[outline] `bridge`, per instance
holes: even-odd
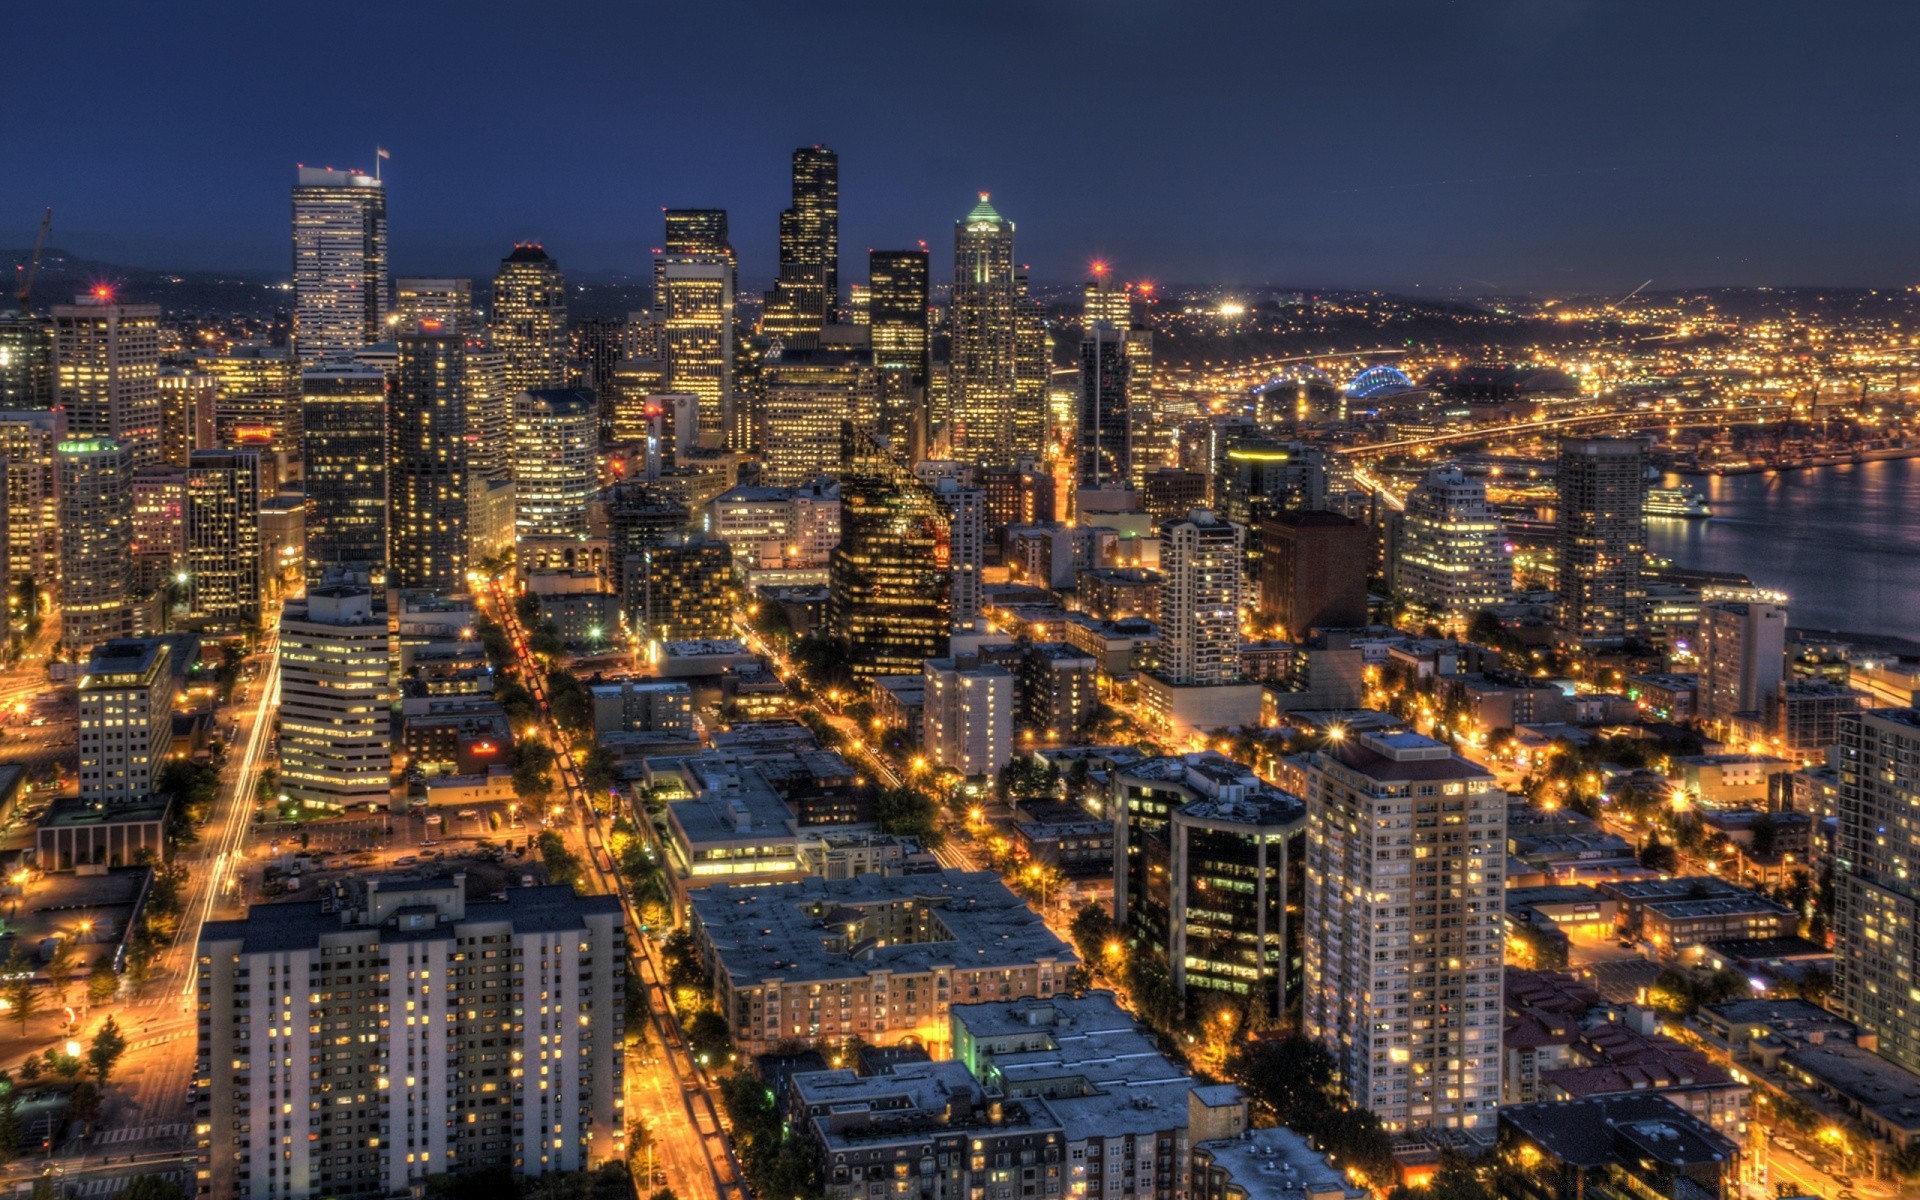
[[[1614,430],[1622,433],[1651,428],[1722,428],[1734,425],[1758,425],[1781,420],[1791,415],[1790,405],[1755,405],[1732,409],[1708,409],[1667,412],[1644,410],[1539,418],[1496,425],[1475,426],[1454,431],[1374,443],[1333,448],[1334,452],[1351,459],[1366,460],[1423,447],[1467,445],[1513,437]]]

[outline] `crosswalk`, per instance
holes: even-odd
[[[110,1145],[141,1141],[182,1137],[187,1131],[187,1125],[183,1123],[134,1126],[111,1130],[97,1136],[93,1139],[97,1145]]]

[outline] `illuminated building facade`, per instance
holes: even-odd
[[[94,648],[86,660],[86,672],[77,688],[78,799],[93,807],[141,804],[152,795],[172,741],[174,678],[170,660],[170,643],[161,638],[111,640]]]
[[[657,262],[656,316],[673,391],[700,396],[699,433],[722,440],[733,425],[735,332],[734,269],[730,255],[708,254],[663,255]]]
[[[818,332],[836,319],[838,302],[839,190],[837,154],[825,147],[818,145],[796,149],[792,157],[792,204],[781,214],[779,228],[779,273],[768,299],[762,329],[771,338],[786,341]]]
[[[850,429],[844,449],[841,477],[841,538],[831,557],[826,629],[847,644],[855,678],[863,685],[877,675],[918,674],[925,659],[943,656],[948,648],[951,627],[950,518],[935,493],[865,431]]]
[[[9,575],[14,580],[33,578],[38,588],[52,589],[60,577],[57,447],[66,437],[66,413],[61,410],[0,410],[0,459],[5,465],[5,512]]]
[[[250,629],[260,616],[261,597],[260,496],[262,458],[257,450],[200,450],[191,455],[187,483],[187,595],[189,620],[225,628]]]
[[[292,193],[292,245],[294,298],[293,341],[301,364],[341,357],[383,339],[388,311],[387,277],[388,261],[386,196],[381,179],[352,172],[301,166]]]
[[[505,355],[507,393],[565,387],[568,347],[565,281],[558,265],[538,244],[518,244],[500,265],[493,282],[493,299],[489,323],[492,345]]]
[[[394,280],[394,305],[390,324],[396,327],[412,327],[424,321],[440,321],[444,327],[472,337],[485,332],[474,304],[472,280],[462,278],[409,277]]]
[[[963,461],[999,465],[1010,463],[1017,454],[1014,416],[1017,403],[1016,292],[1013,223],[1001,217],[983,192],[976,207],[955,226],[955,262],[949,314],[951,381],[950,419],[953,454]]]
[[[842,428],[847,421],[869,429],[876,424],[879,402],[879,381],[871,353],[863,349],[789,348],[763,364],[758,415],[761,427],[760,443],[764,448],[763,481],[772,486],[797,486],[839,467]]]
[[[300,804],[339,810],[364,804],[388,805],[391,800],[391,700],[388,688],[391,655],[385,609],[365,586],[323,585],[284,605],[279,626],[278,652],[281,669],[280,741],[280,788]]]
[[[1480,611],[1512,600],[1512,554],[1503,520],[1488,502],[1484,484],[1451,467],[1434,469],[1409,493],[1401,520],[1393,583],[1398,596],[1432,622],[1451,632],[1462,633]]]
[[[1332,1052],[1351,1103],[1374,1112],[1392,1133],[1426,1128],[1492,1130],[1501,1098],[1506,795],[1495,776],[1429,738],[1411,732],[1349,733],[1312,754],[1306,766],[1308,818],[1305,914],[1307,929],[1302,1029]]]
[[[556,388],[521,392],[515,400],[514,439],[516,538],[560,537],[584,539],[588,532],[588,506],[598,486],[599,407],[593,393],[582,389]]]
[[[925,249],[869,252],[868,329],[874,364],[879,374],[878,432],[915,462],[923,456],[930,433],[927,393],[931,358],[929,254]]]
[[[1843,715],[1837,761],[1840,777],[1835,807],[1839,823],[1834,855],[1835,897],[1834,995],[1835,1010],[1878,1039],[1878,1053],[1911,1070],[1920,1072],[1920,1001],[1914,993],[1914,964],[1920,957],[1920,826],[1912,815],[1920,804],[1920,781],[1915,778],[1913,764],[1920,759],[1920,710],[1895,708]]]
[[[1050,444],[1053,418],[1049,408],[1049,389],[1052,366],[1051,334],[1048,330],[1044,303],[1031,294],[1026,267],[1020,267],[1015,274],[1014,340],[1015,360],[1014,408],[1010,416],[1012,444],[1016,458],[1024,456],[1038,460],[1045,456]]]
[[[224,353],[195,355],[194,366],[215,378],[214,423],[215,446],[227,449],[251,448],[296,455],[300,448],[300,412],[295,365],[286,347],[277,347],[258,342],[237,344]]]
[[[654,642],[677,641],[728,637],[734,606],[731,550],[726,542],[696,534],[672,534],[644,551],[637,565],[643,573],[643,586],[628,590],[639,602],[637,610],[629,614],[629,622]]]
[[[132,453],[125,444],[108,437],[71,438],[58,444],[56,452],[61,574],[61,646],[71,657],[83,654],[98,643],[136,633],[131,583]]]
[[[214,447],[214,412],[220,382],[216,376],[198,367],[167,366],[161,368],[157,379],[161,408],[161,461],[184,470],[192,450]]]
[[[397,340],[399,356],[389,414],[391,455],[388,463],[389,523],[388,587],[447,593],[466,591],[469,562],[469,398],[466,386],[466,340],[450,330],[425,327],[402,332]]]
[[[316,366],[303,372],[301,382],[305,441],[304,460],[306,576],[309,586],[317,586],[330,567],[365,571],[373,582],[384,583],[387,569],[388,503],[387,423],[389,381],[385,371],[347,363]]]
[[[53,326],[47,316],[10,311],[0,314],[0,411],[50,409],[54,403]]]
[[[1560,628],[1564,636],[1585,645],[1618,645],[1637,630],[1645,592],[1642,570],[1646,546],[1645,503],[1647,458],[1645,444],[1632,439],[1562,439],[1556,479],[1556,570]]]
[[[68,432],[73,436],[111,438],[125,446],[135,466],[158,460],[160,453],[159,339],[160,307],[156,304],[117,304],[105,288],[92,295],[77,297],[73,304],[52,307],[55,335],[55,401],[67,410]]]
[[[1162,587],[1161,602],[1161,675],[1170,683],[1185,686],[1227,684],[1239,677],[1240,619],[1244,528],[1203,509],[1160,526]]]
[[[1130,402],[1125,337],[1121,327],[1102,321],[1089,326],[1080,346],[1080,388],[1077,445],[1078,460],[1077,483],[1080,489],[1118,489],[1133,485]]]
[[[1697,710],[1702,720],[1717,724],[1731,722],[1737,713],[1759,714],[1768,699],[1778,692],[1785,676],[1788,614],[1784,595],[1774,594],[1749,598],[1711,598],[1701,605],[1698,649],[1700,665]]]
[[[186,498],[188,473],[186,468],[164,464],[136,469],[132,477],[132,518],[130,547],[135,595],[146,595],[165,587],[186,570],[187,546]]]

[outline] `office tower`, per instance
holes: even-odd
[[[654,313],[657,318],[661,310],[661,269],[666,258],[682,256],[714,256],[723,259],[729,270],[728,283],[733,294],[738,295],[737,257],[730,243],[728,215],[724,209],[665,209],[663,213],[664,239],[660,255],[656,256],[654,267]]]
[[[789,342],[808,335],[817,335],[823,326],[834,322],[837,314],[839,241],[838,234],[839,194],[837,154],[819,145],[794,150],[792,158],[792,205],[781,213],[779,228],[779,270],[773,291],[768,295],[762,331],[770,338]]]
[[[308,806],[339,810],[366,804],[387,805],[391,800],[391,704],[388,689],[391,660],[386,613],[366,585],[334,583],[311,588],[304,599],[287,601],[280,616],[278,650],[281,672],[280,737],[280,788],[295,802]]]
[[[151,795],[172,743],[175,678],[169,641],[161,638],[118,638],[96,645],[87,656],[77,692],[79,801],[92,808],[143,803]]]
[[[506,354],[495,346],[469,338],[466,346],[464,375],[468,410],[466,433],[468,464],[471,471],[488,479],[511,479],[513,464],[514,401],[519,393],[509,387]]]
[[[1015,380],[1014,407],[1011,417],[1011,435],[1016,456],[1043,459],[1051,442],[1052,426],[1049,398],[1052,363],[1051,334],[1047,328],[1045,305],[1030,292],[1027,269],[1023,266],[1016,270],[1014,280],[1015,298],[1014,321]]]
[[[459,873],[410,882],[384,877],[354,878],[338,902],[255,905],[245,919],[208,922],[199,939],[198,1150],[203,1187],[215,1197],[379,1196],[419,1190],[429,1176],[497,1171],[502,1177],[582,1170],[625,1157],[622,1063],[625,932],[616,896],[579,896],[566,886],[509,888],[500,899],[469,902]],[[309,1066],[309,1028],[325,1031],[325,1067]],[[368,1003],[369,990],[394,999]],[[263,1153],[268,1137],[282,1152]]]
[[[615,381],[617,367],[624,356],[626,337],[625,320],[617,318],[587,318],[571,329],[571,364],[569,372],[569,385],[593,392],[600,406],[602,433],[611,433],[616,396]]]
[[[1215,440],[1213,480],[1213,506],[1230,520],[1258,530],[1268,517],[1289,510],[1324,510],[1328,508],[1328,466],[1325,452],[1318,446],[1267,439],[1251,428],[1222,431]],[[1263,541],[1255,537],[1246,547],[1246,570],[1251,578],[1259,578]]]
[[[472,280],[464,278],[442,278],[412,277],[395,279],[393,312],[387,324],[392,328],[412,327],[426,321],[439,321],[443,326],[469,337],[476,337],[486,332],[474,305]]]
[[[46,316],[11,311],[0,313],[0,411],[50,409],[54,405],[53,324]]]
[[[948,516],[948,564],[951,574],[950,597],[951,619],[956,628],[970,628],[984,612],[983,579],[987,524],[986,494],[983,489],[965,486],[952,477],[942,477],[934,485],[936,497]]]
[[[1476,615],[1493,606],[1507,603],[1513,598],[1512,555],[1504,522],[1488,502],[1484,484],[1449,466],[1431,470],[1409,494],[1400,521],[1392,581],[1396,594],[1420,616],[1454,634],[1463,633]]]
[[[1014,750],[1014,677],[1005,666],[991,663],[962,669],[950,658],[929,658],[923,663],[923,744],[929,761],[937,767],[953,770],[965,778],[992,778],[1011,761]]]
[[[1779,594],[1718,598],[1709,593],[1700,609],[1698,653],[1700,664],[1696,710],[1701,719],[1713,725],[1731,722],[1737,714],[1760,714],[1768,698],[1778,693],[1785,675],[1788,612],[1784,597]]]
[[[951,381],[950,428],[954,456],[963,461],[1001,465],[1008,463],[1019,453],[1014,436],[1014,412],[1017,401],[1016,354],[1016,296],[1013,224],[1000,216],[983,193],[973,211],[955,225],[955,265],[949,312]]]
[[[1139,481],[1141,509],[1155,522],[1171,519],[1206,503],[1207,477],[1199,472],[1167,467],[1161,467],[1146,472]]]
[[[1366,624],[1368,615],[1367,580],[1372,558],[1372,533],[1365,524],[1342,514],[1325,511],[1283,512],[1264,521],[1259,532],[1265,543],[1260,561],[1259,598],[1261,613],[1297,641],[1316,628],[1347,628]]]
[[[1920,825],[1911,816],[1920,803],[1920,787],[1911,766],[1920,759],[1920,711],[1903,708],[1864,711],[1843,716],[1836,761],[1840,776],[1836,805],[1838,828],[1834,851],[1835,898],[1834,995],[1837,1011],[1878,1039],[1878,1053],[1913,1071],[1920,1071],[1920,1000],[1914,993],[1914,964],[1920,960]]]
[[[763,365],[759,408],[760,440],[764,453],[763,482],[777,486],[795,486],[839,468],[842,427],[849,422],[863,428],[874,428],[878,415],[879,383],[871,352],[859,348],[788,348]]]
[[[93,648],[77,691],[79,799],[85,804],[97,807],[143,803],[152,793],[172,743],[174,679],[168,640],[156,638],[110,640]]]
[[[388,502],[388,375],[381,370],[349,363],[314,366],[301,373],[304,445],[306,580],[316,587],[330,568],[344,568],[365,572],[372,583],[384,584],[387,572]]]
[[[664,255],[656,263],[656,317],[674,391],[700,396],[699,433],[722,440],[733,427],[735,334],[735,298],[731,255],[706,254]]]
[[[515,402],[514,460],[516,538],[559,537],[584,539],[588,532],[588,505],[598,487],[599,406],[592,393],[581,389],[559,388],[520,392]]]
[[[117,304],[105,288],[91,295],[77,297],[72,305],[55,305],[52,310],[55,330],[55,400],[67,410],[68,429],[72,436],[111,438],[125,445],[136,467],[158,459],[160,450],[159,347],[160,307],[156,304]]]
[[[614,369],[612,388],[611,440],[617,443],[643,441],[652,435],[654,419],[662,414],[655,411],[661,407],[654,398],[669,391],[670,369],[664,357],[629,357],[621,360]]]
[[[1178,427],[1172,421],[1156,421],[1158,413],[1153,397],[1154,361],[1153,334],[1150,328],[1137,323],[1124,332],[1127,373],[1126,389],[1132,432],[1133,485],[1139,490],[1148,474],[1171,463],[1178,434]]]
[[[223,627],[249,629],[257,622],[261,609],[260,496],[261,454],[254,450],[200,450],[190,457],[187,484],[187,594],[189,619]]]
[[[869,251],[868,335],[880,386],[878,431],[911,461],[922,459],[931,434],[927,401],[931,349],[929,253],[924,248],[904,251]]]
[[[918,673],[924,660],[945,655],[951,630],[950,520],[936,495],[867,431],[848,429],[841,476],[841,538],[832,555],[826,625],[831,635],[846,642],[855,679],[864,684],[876,675]]]
[[[344,356],[384,338],[388,310],[387,287],[388,256],[386,198],[381,180],[353,172],[301,166],[292,194],[293,282],[294,292],[293,340],[301,365]]]
[[[217,376],[197,367],[167,366],[161,368],[157,379],[161,408],[161,462],[184,470],[189,455],[196,449],[211,448],[215,443],[215,407],[219,384]]]
[[[1163,636],[1161,671],[1168,682],[1178,685],[1216,685],[1230,682],[1239,676],[1240,623],[1243,528],[1204,509],[1196,509],[1186,517],[1166,522],[1160,527],[1162,584],[1161,621]]]
[[[5,466],[5,501],[7,554],[10,581],[33,580],[37,589],[54,590],[60,577],[57,447],[66,437],[66,413],[62,410],[0,410],[0,460]]]
[[[1646,543],[1644,512],[1647,461],[1645,444],[1631,439],[1562,439],[1558,456],[1556,519],[1556,560],[1559,621],[1563,635],[1584,644],[1619,644],[1636,631],[1645,586],[1641,575]]]
[[[237,344],[223,353],[198,354],[192,358],[195,368],[215,378],[214,445],[226,449],[252,448],[296,456],[300,448],[299,411],[296,367],[287,348],[252,342]]]
[[[518,244],[502,262],[494,278],[490,326],[491,344],[506,357],[506,381],[509,394],[566,386],[567,315],[565,283],[557,263],[538,244]]]
[[[1089,327],[1080,345],[1079,419],[1076,443],[1078,459],[1077,486],[1081,489],[1117,490],[1133,486],[1130,413],[1124,333],[1121,328],[1103,321]]]
[[[625,561],[630,576],[624,590],[630,601],[628,624],[652,642],[681,641],[730,636],[734,602],[731,550],[725,542],[696,533],[664,533],[655,543]]]
[[[1500,1100],[1506,796],[1495,776],[1421,734],[1350,733],[1311,755],[1306,767],[1308,816],[1305,914],[1308,930],[1302,1028],[1333,1054],[1351,1102],[1378,1115],[1389,1131],[1493,1128]]]
[[[871,290],[869,284],[855,282],[849,284],[847,309],[848,323],[856,327],[869,327],[871,323]]]
[[[103,641],[133,635],[135,621],[131,589],[132,453],[127,445],[105,436],[64,440],[57,447],[56,467],[61,589],[61,647],[71,656],[78,656]]]
[[[465,378],[466,340],[443,328],[424,327],[402,332],[397,340],[399,355],[389,410],[388,516],[389,526],[388,587],[447,593],[466,591],[469,562],[469,400]]]
[[[132,585],[135,595],[150,595],[180,581],[187,569],[187,468],[164,463],[136,469],[132,475],[131,533],[129,547],[132,565]]]
[[[1093,277],[1086,282],[1083,289],[1082,328],[1088,331],[1103,323],[1123,332],[1134,325],[1133,298],[1130,287],[1116,286],[1108,263],[1095,261],[1091,268]]]
[[[1192,1002],[1195,987],[1251,997],[1264,1017],[1282,1020],[1300,985],[1304,923],[1298,912],[1304,893],[1306,809],[1303,800],[1260,779],[1250,768],[1211,752],[1143,760],[1114,772],[1114,921],[1135,945],[1161,956],[1175,985]]]

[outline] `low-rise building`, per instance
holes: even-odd
[[[1372,1193],[1354,1183],[1309,1143],[1304,1135],[1283,1127],[1265,1127],[1246,1131],[1239,1137],[1194,1144],[1190,1200],[1366,1200]]]
[[[1732,1200],[1741,1194],[1740,1146],[1655,1093],[1630,1093],[1573,1101],[1532,1103],[1505,1108],[1500,1112],[1498,1141],[1503,1183],[1502,1195],[1517,1200],[1568,1200],[1614,1194],[1692,1200]]]

